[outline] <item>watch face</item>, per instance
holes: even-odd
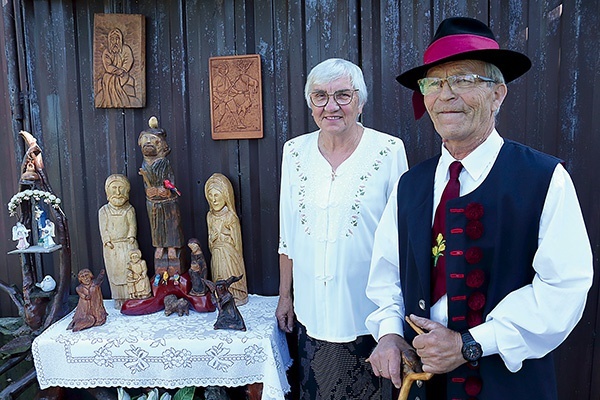
[[[471,361],[477,361],[481,356],[482,352],[481,347],[479,344],[475,343],[473,344],[465,345],[463,349],[463,355],[466,360]]]

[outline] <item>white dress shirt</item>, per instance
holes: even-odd
[[[469,329],[475,340],[481,344],[484,356],[499,354],[510,371],[515,372],[520,369],[523,360],[543,357],[562,343],[582,316],[588,291],[592,284],[593,268],[591,247],[572,180],[562,165],[558,163],[552,177],[541,216],[538,237],[538,247],[533,262],[535,273],[532,283],[509,294],[488,314],[484,323]],[[367,295],[379,307],[366,319],[366,325],[373,336],[377,339],[388,333],[403,334],[404,307],[401,290],[398,266],[397,184],[391,195],[376,232]],[[461,196],[471,193],[486,179],[504,142],[497,132],[493,131],[488,139],[460,162],[464,165],[459,177]],[[448,165],[455,160],[442,144],[442,154],[435,172],[434,185],[434,210],[439,202],[448,178]],[[447,326],[447,296],[443,296],[430,310],[431,319]]]

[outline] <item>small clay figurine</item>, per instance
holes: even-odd
[[[141,257],[141,252],[138,248],[130,252],[130,260],[127,264],[127,283],[130,299],[143,299],[151,297],[151,290],[150,281],[147,272],[147,264]]]
[[[243,276],[232,276],[225,280],[218,280],[213,283],[212,281],[203,279],[204,282],[208,287],[213,295],[213,302],[216,300],[218,311],[217,319],[214,325],[214,329],[226,329],[246,331],[245,323],[242,316],[237,307],[232,294],[230,293],[229,288],[231,284],[240,280]]]
[[[200,244],[199,240],[195,238],[191,238],[188,242],[188,246],[191,251],[191,263],[188,272],[192,284],[192,288],[189,293],[191,296],[204,296],[208,291],[208,289],[202,280],[208,278],[208,268]]]
[[[184,298],[179,298],[174,294],[169,294],[164,297],[165,315],[167,316],[177,312],[178,316],[189,315],[189,302]]]
[[[27,239],[29,235],[30,230],[25,227],[21,222],[17,222],[15,226],[12,229],[12,240],[17,241],[16,249],[22,250],[27,249],[30,245]]]
[[[88,269],[82,269],[78,274],[78,279],[80,283],[76,289],[79,299],[73,319],[66,329],[71,329],[75,332],[95,326],[99,326],[104,324],[108,315],[104,307],[101,289],[100,285],[104,279],[105,275],[105,271],[103,268],[95,280],[92,272]]]
[[[240,222],[235,210],[234,194],[231,182],[223,174],[215,173],[205,182],[205,195],[210,207],[207,217],[209,247],[211,254],[211,273],[214,281],[227,279],[231,276],[240,276],[240,280],[231,286],[230,290],[235,299],[236,305],[240,306],[248,302],[248,294],[243,256],[242,238]]]

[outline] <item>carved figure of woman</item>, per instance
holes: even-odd
[[[191,259],[190,268],[188,271],[192,285],[192,288],[189,294],[195,296],[200,296],[205,295],[208,290],[203,281],[203,279],[208,279],[208,267],[201,248],[199,240],[195,238],[191,238],[188,242],[188,246],[191,251]]]
[[[247,283],[244,262],[240,223],[235,210],[234,194],[231,182],[223,174],[215,173],[205,183],[205,195],[210,207],[207,217],[209,248],[211,252],[211,274],[214,281],[227,279],[232,276],[242,276],[240,280],[231,284],[230,290],[238,306],[247,303],[248,299]]]
[[[102,270],[95,280],[92,272],[88,269],[82,269],[78,274],[78,279],[80,283],[76,289],[79,299],[73,319],[66,329],[71,329],[75,332],[94,326],[98,326],[104,324],[108,315],[104,307],[101,289],[100,287],[105,275],[105,269]]]
[[[130,252],[130,260],[127,265],[127,283],[130,299],[145,299],[151,297],[151,290],[150,281],[147,272],[147,264],[141,257],[141,252],[138,248]]]

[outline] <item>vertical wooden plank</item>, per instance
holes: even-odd
[[[595,263],[597,267],[600,247],[600,195],[596,185],[590,183],[600,167],[600,160],[592,154],[600,147],[600,133],[598,112],[600,101],[598,69],[600,68],[600,56],[598,50],[598,25],[600,21],[600,7],[598,2],[562,2],[559,10],[555,6],[553,15],[558,21],[558,40],[556,45],[560,47],[560,62],[555,65],[548,86],[552,85],[556,94],[556,123],[547,127],[546,135],[556,143],[558,156],[566,160],[566,168],[572,176],[582,207],[595,257]],[[557,372],[567,379],[559,380],[559,398],[600,398],[600,376],[597,372],[600,367],[599,354],[595,333],[600,326],[598,304],[599,294],[597,281],[590,293],[587,306],[582,319],[571,335],[557,350]],[[548,131],[555,133],[548,135]]]

